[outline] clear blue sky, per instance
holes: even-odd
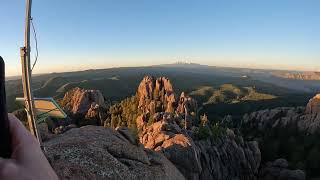
[[[134,66],[170,63],[177,61],[186,61],[204,64],[226,66],[295,69],[320,70],[320,0],[314,0],[76,0],[33,0],[33,15],[38,35],[40,58],[35,73],[119,66]],[[4,57],[6,61],[9,75],[14,75],[20,73],[20,62],[19,47],[23,45],[25,0],[0,0],[0,55]]]

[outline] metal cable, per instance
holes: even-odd
[[[37,34],[34,26],[33,19],[32,17],[31,19],[30,19],[33,31],[34,41],[35,39],[35,45],[36,51],[35,60],[32,66],[31,71],[32,72],[38,60],[38,54],[39,56],[38,47]]]

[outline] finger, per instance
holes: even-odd
[[[12,158],[16,160],[20,163],[29,163],[33,161],[34,159],[34,154],[37,154],[41,156],[42,151],[41,150],[39,142],[36,139],[29,131],[27,131],[23,124],[14,115],[10,114],[8,116],[10,123],[10,127],[12,139],[12,150],[13,148]]]
[[[0,170],[1,172],[1,167],[2,167],[6,160],[7,159],[4,159],[0,157]]]
[[[8,114],[8,118],[10,123],[10,129],[12,141],[12,146],[13,150],[18,146],[26,144],[31,144],[29,143],[35,144],[33,143],[37,142],[34,136],[33,137],[29,131],[27,131],[27,130],[21,122],[21,121],[16,118],[13,114]]]
[[[9,159],[6,159],[0,158],[0,179],[12,179],[11,176],[15,174],[16,174],[17,170],[17,167],[15,163],[13,163],[15,162]]]

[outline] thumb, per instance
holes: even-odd
[[[15,162],[14,164],[14,161],[10,159],[6,159],[0,158],[0,179],[11,179],[9,178],[13,176],[13,175],[17,173],[17,166]]]
[[[13,150],[17,147],[21,145],[25,145],[36,144],[37,142],[36,138],[26,129],[19,119],[18,119],[12,114],[8,114],[8,118],[10,123],[10,127],[12,142],[12,146]]]
[[[3,165],[5,164],[6,161],[7,160],[0,157],[0,172],[1,170]]]
[[[12,158],[21,163],[26,162],[32,162],[33,160],[33,156],[34,154],[38,154],[42,155],[42,153],[39,142],[36,139],[24,126],[21,122],[21,121],[11,114],[8,115],[8,116],[10,123],[10,127],[12,142],[11,141],[13,153],[12,154]]]

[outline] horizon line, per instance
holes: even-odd
[[[179,61],[174,63],[160,64],[148,65],[142,66],[144,65],[136,66],[118,66],[99,68],[92,68],[75,70],[65,71],[54,71],[46,73],[37,73],[31,74],[37,76],[52,74],[69,73],[81,72],[93,70],[103,70],[119,68],[135,68],[142,67],[140,68],[147,67],[161,66],[170,65],[194,65],[205,66],[213,68],[222,68],[241,69],[260,70],[279,71],[287,71],[306,72],[320,72],[320,71],[316,70],[300,70],[292,68],[272,68],[252,67],[241,67],[235,66],[229,65],[231,66],[225,65],[226,66],[220,65],[212,65],[202,64],[191,62],[185,62]],[[6,75],[6,77],[11,78],[18,77],[22,75],[20,74],[16,75]]]

